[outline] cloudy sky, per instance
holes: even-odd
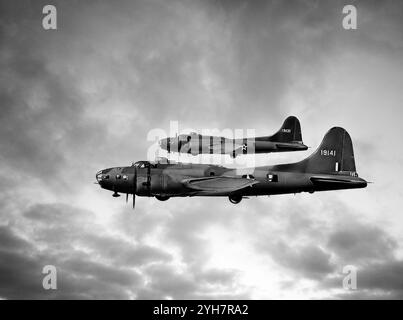
[[[401,123],[403,100],[403,3],[399,1],[153,1],[51,1],[58,11],[58,30],[45,31],[42,27],[42,7],[50,1],[0,1],[0,298],[154,299],[189,298],[319,299],[324,298],[403,298],[403,248]],[[346,128],[353,138],[358,174],[374,184],[359,190],[253,198],[234,206],[225,198],[171,199],[165,202],[139,197],[135,212],[125,203],[123,197],[116,199],[93,183],[97,171],[106,167],[129,165],[133,161],[145,159],[152,143],[147,137],[151,129],[169,130],[170,121],[178,121],[180,128],[254,129],[260,135],[272,134],[288,115],[295,115],[301,120],[304,142],[315,149],[329,128],[336,125]],[[358,9],[358,30],[342,29],[342,6],[351,3]],[[257,157],[258,164],[273,164],[305,158],[313,149],[304,152]],[[342,270],[347,264],[358,268],[358,290],[349,291],[342,288]],[[58,290],[44,290],[42,268],[46,265],[55,265],[58,272]]]

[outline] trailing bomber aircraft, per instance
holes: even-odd
[[[229,198],[230,202],[237,204],[245,197],[267,195],[323,191],[344,189],[363,188],[367,187],[367,182],[358,176],[356,170],[352,142],[350,136],[346,130],[340,127],[333,127],[326,134],[317,150],[307,158],[301,161],[293,163],[242,169],[234,169],[216,165],[200,164],[173,163],[166,160],[157,162],[139,161],[131,166],[110,168],[98,172],[95,177],[102,188],[113,191],[113,197],[118,197],[120,193],[125,193],[127,202],[129,194],[133,194],[133,209],[135,204],[135,196],[154,197],[159,200],[164,201],[171,197],[214,196],[224,196]]]
[[[169,153],[172,152],[186,153],[194,155],[205,154],[228,154],[235,158],[238,154],[269,153],[274,152],[297,151],[303,151],[309,147],[303,144],[300,123],[296,117],[290,116],[284,122],[281,128],[273,136],[264,136],[251,138],[235,139],[231,139],[223,137],[211,136],[206,136],[199,134],[193,132],[189,134],[182,134],[176,137],[168,137],[159,141],[160,147]]]

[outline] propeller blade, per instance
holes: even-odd
[[[133,197],[132,202],[133,200],[132,204],[133,210],[135,207],[135,200],[137,188],[137,168],[138,167],[134,166],[134,170],[133,183]]]

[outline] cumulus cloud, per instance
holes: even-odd
[[[305,277],[314,279],[319,278],[333,271],[333,268],[330,262],[330,254],[326,252],[322,249],[316,246],[305,246],[292,248],[283,243],[278,243],[276,247],[271,252],[274,259],[280,264],[288,268],[295,269]]]
[[[193,265],[185,258],[185,262],[189,264],[189,269],[179,272],[168,249],[153,247],[135,239],[127,239],[111,234],[93,222],[94,216],[91,212],[67,205],[55,204],[40,204],[28,209],[23,215],[27,221],[23,225],[25,229],[20,231],[8,225],[0,228],[1,249],[0,254],[2,263],[0,268],[2,272],[0,296],[11,298],[25,297],[30,298],[93,298],[101,299],[148,298],[172,298],[198,297],[203,298],[220,296],[221,291],[226,292],[226,297],[237,297],[229,289],[234,285],[233,280],[237,272],[232,270],[204,268]],[[58,271],[58,282],[59,290],[48,292],[42,288],[42,268],[48,264],[56,266]],[[29,239],[29,242],[18,236],[19,232]]]
[[[341,29],[343,2],[335,1],[122,1],[113,4],[106,1],[74,3],[55,0],[59,23],[57,31],[44,31],[41,26],[43,1],[0,2],[0,226],[0,298],[77,298],[81,299],[218,298],[402,298],[401,232],[403,221],[400,217],[400,183],[396,173],[401,171],[402,154],[397,146],[400,142],[401,72],[403,46],[401,4],[395,1],[355,1],[359,11],[359,28],[351,33]],[[122,165],[145,158],[150,144],[146,134],[153,128],[169,129],[169,120],[180,120],[180,128],[254,128],[258,134],[270,134],[291,113],[301,118],[304,138],[310,146],[315,147],[329,127],[335,125],[346,127],[353,137],[358,170],[364,177],[377,182],[365,190],[343,191],[330,193],[251,199],[234,207],[225,199],[171,199],[164,203],[151,199],[138,199],[135,213],[93,183],[95,172],[106,167]],[[342,267],[349,263],[358,267],[358,290],[349,292],[342,290]],[[42,267],[49,263],[58,269],[58,290],[48,292],[42,288]],[[272,155],[261,159],[266,164],[303,158],[308,152],[297,155]]]
[[[354,261],[358,261],[368,259],[388,259],[393,256],[393,252],[396,247],[396,241],[393,239],[383,230],[371,225],[365,226],[355,223],[356,224],[349,225],[342,229],[330,235],[328,246],[340,256],[347,260]]]

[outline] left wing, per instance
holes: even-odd
[[[223,176],[211,177],[195,178],[182,180],[182,183],[187,187],[194,190],[201,191],[233,192],[244,188],[253,186],[253,185],[258,183],[258,181],[254,179],[241,178],[237,177]]]

